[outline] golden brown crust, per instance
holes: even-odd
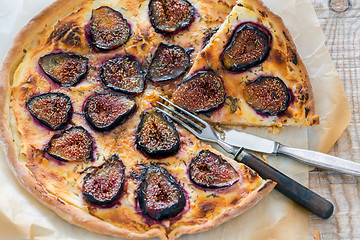
[[[57,22],[61,19],[67,19],[63,22],[80,21],[76,14],[81,15],[89,5],[88,1],[76,0],[64,4],[62,0],[58,0],[30,21],[17,36],[3,64],[0,75],[0,95],[4,97],[0,107],[0,112],[3,117],[0,123],[0,129],[3,141],[2,145],[6,153],[6,157],[12,170],[22,185],[38,199],[64,219],[75,225],[97,232],[126,238],[139,239],[158,237],[162,239],[173,239],[187,233],[194,233],[215,227],[230,218],[239,214],[252,206],[269,192],[274,187],[275,183],[268,181],[263,181],[260,177],[253,173],[249,175],[248,168],[229,159],[241,174],[243,181],[232,187],[234,192],[239,191],[244,194],[244,198],[237,198],[229,197],[233,205],[222,208],[210,207],[219,213],[215,219],[208,218],[206,204],[217,200],[208,200],[202,195],[204,208],[194,211],[187,211],[187,222],[193,218],[191,214],[205,214],[206,219],[194,220],[194,224],[182,225],[181,220],[170,232],[164,227],[157,227],[147,226],[142,217],[137,215],[133,205],[128,217],[133,218],[141,224],[142,230],[124,227],[115,221],[117,214],[104,209],[97,209],[90,206],[81,198],[81,187],[68,180],[75,176],[81,181],[82,175],[75,171],[68,171],[79,167],[82,171],[89,165],[79,166],[70,164],[62,169],[53,167],[58,163],[45,158],[41,147],[48,141],[48,137],[39,138],[38,136],[51,135],[54,134],[35,124],[24,106],[24,101],[27,97],[50,88],[46,80],[30,67],[36,65],[38,57],[57,48],[67,46],[67,42],[60,38],[55,42],[51,37],[51,33],[62,27],[62,21]],[[188,159],[202,149],[212,149],[202,144],[186,131],[179,129],[182,140],[186,144],[176,157]],[[141,111],[150,107],[158,99],[154,90],[158,86],[151,86],[143,99],[138,99],[139,109],[134,118],[138,119]],[[134,130],[137,125],[137,120],[127,123],[122,129],[132,142]],[[145,51],[153,51],[157,43],[165,39],[160,38],[150,42],[135,44]],[[125,143],[121,143],[124,147],[128,147],[127,151],[120,154],[126,162],[128,156],[130,151],[137,160],[142,156],[132,147]],[[189,181],[184,173],[186,166],[178,171],[173,167],[169,167],[173,174],[190,186]],[[227,3],[221,2],[223,16],[230,10],[231,0]],[[84,37],[79,41],[83,44],[81,52],[87,52],[87,48]],[[132,190],[137,183],[129,181],[127,190]],[[213,8],[207,13],[212,15],[218,13],[220,9]],[[77,117],[73,120],[79,124],[85,124],[84,120]],[[138,49],[130,46],[126,49],[133,53]],[[68,46],[71,52],[80,46]],[[99,164],[104,160],[100,158],[93,164]],[[206,3],[210,6],[215,1],[207,0]],[[145,26],[137,31],[149,31]],[[149,38],[157,38],[153,31]],[[227,193],[223,193],[224,202],[227,198]],[[167,160],[179,162],[174,157]],[[107,215],[110,219],[102,220]],[[209,26],[216,25],[212,21]],[[124,201],[128,199],[132,199],[123,197]],[[201,48],[199,43],[196,48]],[[79,108],[81,102],[75,108]],[[31,135],[35,132],[35,137]]]
[[[260,0],[239,0],[237,4],[219,29],[213,36],[205,48],[200,52],[195,60],[193,65],[188,74],[188,77],[200,70],[206,69],[210,69],[216,72],[224,81],[227,97],[224,106],[218,109],[206,119],[215,122],[232,125],[267,126],[280,126],[284,125],[299,126],[311,126],[319,123],[319,118],[315,113],[315,106],[309,76],[304,64],[296,50],[296,47],[287,28],[280,17],[271,12]],[[268,57],[264,62],[243,72],[236,73],[227,71],[221,62],[220,57],[231,38],[234,31],[240,24],[246,22],[256,23],[263,26],[271,32],[272,38],[271,49]],[[278,77],[284,81],[294,97],[288,108],[282,115],[276,116],[263,116],[259,114],[248,105],[245,100],[242,92],[245,85],[262,75]]]

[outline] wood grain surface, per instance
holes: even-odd
[[[326,36],[326,45],[329,50],[349,99],[352,112],[352,120],[348,127],[332,149],[330,154],[355,161],[360,163],[360,51],[360,0],[312,0],[314,6],[323,30]],[[319,230],[321,240],[330,239],[360,239],[360,177],[356,177],[345,175],[330,171],[316,170],[310,172],[310,188],[319,194],[325,197],[333,203],[335,207],[334,215],[329,220],[324,220],[314,215],[310,215],[310,224],[309,239],[317,239]]]

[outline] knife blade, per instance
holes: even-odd
[[[352,175],[360,176],[360,164],[353,161],[347,160],[341,158],[318,152],[305,149],[296,148],[287,146],[275,141],[260,137],[247,133],[234,130],[228,130],[225,136],[225,141],[232,145],[245,148],[252,151],[265,153],[269,154],[280,155],[284,155],[307,164],[315,166],[320,168],[327,169]]]

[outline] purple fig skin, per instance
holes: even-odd
[[[128,98],[118,95],[110,93],[102,93],[100,94],[96,94],[88,98],[84,106],[85,119],[94,130],[99,131],[109,131],[122,124],[135,112],[136,108],[136,103]]]
[[[290,104],[291,96],[287,87],[283,81],[279,77],[265,76],[260,76],[260,77],[246,84],[243,91],[244,99],[257,113],[268,116],[277,116],[285,112],[289,105]]]
[[[180,145],[180,141],[178,133],[173,122],[165,115],[159,111],[155,109],[150,109],[142,113],[140,122],[137,130],[136,137],[136,147],[142,152],[151,157],[155,158],[159,158],[164,157],[175,154],[178,150]]]
[[[40,58],[38,62],[40,67],[47,76],[53,81],[63,87],[69,87],[73,86],[77,84],[86,77],[88,70],[88,58],[78,55],[62,52],[57,53],[51,53],[44,56]]]
[[[219,155],[217,155],[208,150],[202,150],[196,157],[192,159],[188,172],[190,180],[196,185],[204,188],[215,189],[229,187],[231,186],[239,180],[239,175],[233,167],[225,160]]]
[[[33,117],[34,117],[41,123],[52,130],[60,130],[65,128],[71,117],[73,109],[70,97],[62,93],[45,93],[29,98],[26,102],[26,106]]]
[[[220,57],[223,65],[227,70],[234,72],[241,72],[253,67],[261,63],[266,59],[269,54],[270,50],[270,41],[269,37],[266,32],[265,32],[254,24],[248,24],[240,25],[240,27],[235,30],[230,42],[228,43],[226,48]]]
[[[204,113],[213,111],[217,109],[222,106],[225,101],[226,95],[225,88],[222,79],[218,75],[211,71],[200,71],[191,76],[188,77],[181,82],[174,91],[172,97],[172,101],[176,104],[185,109],[192,112],[200,113]]]
[[[187,70],[190,65],[190,57],[188,53],[181,46],[170,44],[166,44],[160,43],[156,51],[155,52],[151,62],[149,66],[148,71],[147,77],[154,82],[161,82],[175,79],[181,75]]]
[[[140,185],[137,191],[139,205],[142,212],[146,215],[153,219],[159,220],[163,220],[170,219],[177,216],[178,214],[182,212],[186,204],[186,200],[185,195],[181,187],[177,181],[163,168],[153,164],[151,164],[147,169],[146,173],[143,180]]]
[[[125,44],[129,39],[131,35],[131,31],[130,26],[127,21],[122,15],[121,13],[107,6],[102,6],[92,11],[92,15],[90,21],[90,38],[93,45],[98,49],[102,51],[107,51],[115,49]]]
[[[107,159],[101,166],[95,168],[92,172],[87,174],[84,178],[83,183],[82,193],[85,199],[89,202],[96,205],[101,206],[106,206],[115,202],[120,196],[123,189],[125,176],[125,167],[123,163],[116,154]]]
[[[145,86],[146,72],[142,68],[140,64],[135,60],[128,57],[118,57],[120,58],[111,59],[106,62],[101,68],[100,77],[104,84],[108,87],[116,91],[127,94],[138,94],[144,91]]]
[[[195,9],[187,0],[151,0],[149,4],[149,13],[150,21],[152,25],[158,33],[159,32],[165,34],[175,33],[180,30],[187,28],[191,23],[194,19]]]
[[[79,126],[75,126],[54,135],[50,140],[44,150],[47,153],[52,157],[58,160],[68,162],[89,162],[93,160],[93,141],[89,133],[83,127]]]

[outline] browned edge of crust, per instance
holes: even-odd
[[[204,224],[196,226],[197,227],[191,226],[183,226],[178,228],[170,233],[168,237],[169,240],[172,240],[177,238],[184,234],[190,234],[207,231],[207,230],[212,229],[216,227],[230,219],[239,215],[255,205],[270,192],[277,184],[271,180],[265,180],[263,184],[255,191],[249,194],[241,203],[241,204],[229,209],[216,217],[210,221],[208,221]]]
[[[156,229],[142,234],[135,233],[124,229],[120,229],[91,215],[87,212],[66,203],[46,191],[44,187],[36,181],[31,172],[18,162],[19,157],[14,144],[14,136],[10,128],[10,122],[11,118],[10,111],[11,83],[13,80],[13,76],[16,70],[26,53],[23,50],[27,48],[30,42],[47,27],[55,25],[57,21],[75,11],[80,10],[76,7],[85,0],[73,0],[64,4],[64,0],[57,0],[43,10],[26,24],[15,37],[11,46],[2,64],[0,74],[0,95],[3,100],[0,104],[0,113],[2,117],[0,120],[0,142],[11,170],[23,187],[49,208],[58,214],[62,218],[75,225],[80,226],[94,232],[110,234],[126,238],[139,239],[149,238],[163,235],[163,233]]]
[[[64,4],[63,0],[57,0],[37,15],[24,26],[14,39],[13,43],[5,58],[1,67],[0,78],[0,95],[4,99],[0,104],[0,113],[2,117],[0,120],[0,125],[1,145],[4,150],[6,158],[11,169],[16,177],[23,187],[49,208],[55,212],[62,218],[71,223],[97,233],[109,234],[121,237],[135,239],[141,239],[155,237],[159,237],[162,239],[172,239],[180,236],[185,233],[193,233],[207,230],[215,227],[233,217],[240,214],[257,203],[262,198],[273,189],[276,184],[268,179],[258,190],[251,193],[240,206],[230,209],[206,224],[195,227],[184,227],[180,228],[167,237],[164,232],[157,229],[152,229],[144,233],[137,233],[125,229],[121,229],[111,224],[91,215],[87,212],[65,202],[48,192],[34,177],[31,172],[18,161],[19,156],[14,143],[14,135],[10,128],[11,115],[10,112],[11,83],[16,70],[26,53],[23,50],[27,48],[36,35],[41,33],[43,29],[53,25],[60,19],[79,9],[75,8],[85,0],[74,0],[68,3]]]
[[[264,4],[263,0],[238,0],[237,3],[242,4],[245,2],[252,5],[255,5],[257,9],[265,11],[267,15],[275,20],[271,22],[276,24],[286,37],[285,37],[288,41],[288,42],[291,47],[295,52],[297,57],[297,68],[304,74],[305,78],[303,87],[308,90],[309,95],[309,99],[304,107],[308,107],[309,109],[307,121],[309,126],[318,125],[319,123],[319,116],[315,114],[315,103],[310,78],[308,72],[302,59],[297,51],[297,48],[291,34],[285,24],[281,17],[276,14],[272,11]]]

